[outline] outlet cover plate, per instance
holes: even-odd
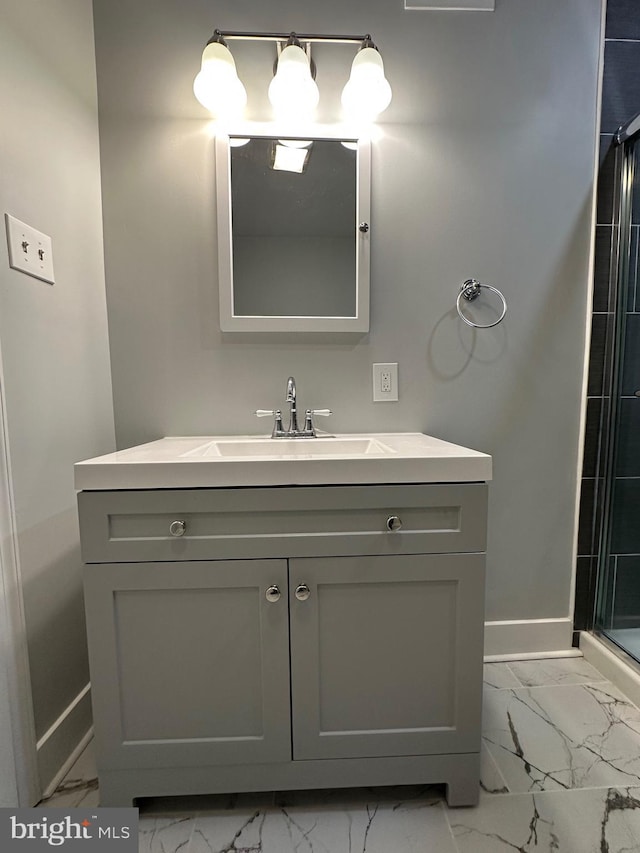
[[[54,275],[52,251],[52,241],[50,237],[12,216],[7,213],[5,214],[10,267],[23,272],[50,284],[54,284],[55,280]]]
[[[398,401],[398,363],[377,363],[373,365],[373,402],[386,401]]]

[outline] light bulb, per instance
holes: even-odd
[[[353,62],[350,77],[342,92],[342,104],[350,118],[358,119],[371,120],[387,108],[391,100],[392,94],[391,88],[384,75],[384,67],[381,55],[375,47],[365,47],[358,52]]]
[[[245,107],[247,100],[246,90],[238,77],[234,60],[228,48],[218,41],[207,44],[203,52],[201,69],[194,81],[194,93],[198,101],[217,117],[227,117],[239,114]]]
[[[319,90],[311,75],[309,59],[303,49],[295,44],[286,46],[279,57],[277,71],[270,84],[268,92],[268,97],[276,112],[280,115],[291,115],[310,114],[318,104],[319,98]]]

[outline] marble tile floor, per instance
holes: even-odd
[[[295,792],[149,800],[140,802],[140,853],[487,853],[545,851],[552,853],[640,853],[640,711],[582,658],[485,664],[481,798],[478,807],[449,809],[439,786]],[[54,795],[41,805],[67,807],[96,805],[98,794],[95,768],[90,744]]]

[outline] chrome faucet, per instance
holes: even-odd
[[[297,418],[296,385],[294,377],[290,376],[287,381],[286,400],[290,405],[290,419],[288,431],[289,435],[297,436],[299,432]]]
[[[297,396],[296,385],[294,377],[290,376],[287,381],[286,394],[286,401],[290,407],[289,427],[285,431],[282,420],[282,414],[280,410],[258,410],[254,413],[259,417],[274,416],[275,419],[271,438],[313,438],[317,437],[313,422],[313,415],[326,416],[333,414],[329,409],[306,410],[303,429],[299,429],[297,414]]]

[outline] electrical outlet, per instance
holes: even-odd
[[[398,363],[386,363],[384,364],[373,364],[373,401],[398,401]]]
[[[5,214],[10,266],[27,274],[51,284],[55,281],[54,276],[51,238],[7,213]]]

